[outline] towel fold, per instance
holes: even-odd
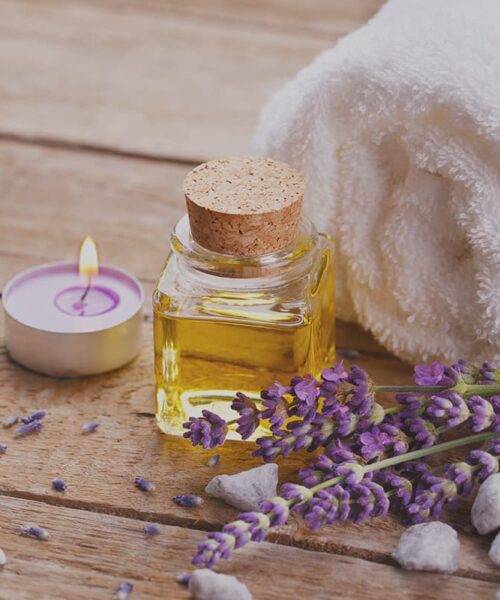
[[[415,360],[467,358],[477,360],[500,360],[500,2],[496,0],[390,0],[366,26],[340,40],[336,47],[322,54],[274,96],[264,109],[254,139],[254,152],[289,162],[304,172],[306,180],[305,208],[316,225],[334,236],[337,253],[337,308],[340,319],[358,321],[389,349],[404,359]]]

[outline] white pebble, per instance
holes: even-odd
[[[480,487],[472,508],[471,515],[472,522],[474,526],[481,535],[487,534],[495,531],[500,528],[500,472],[489,477]]]
[[[271,463],[233,475],[219,475],[213,478],[208,484],[205,489],[206,493],[211,496],[223,499],[227,503],[232,506],[245,511],[258,510],[258,505],[261,500],[275,496],[278,482],[278,465]]]
[[[189,580],[188,587],[190,592],[195,600],[253,600],[252,596],[247,587],[236,578],[236,577],[217,573],[209,569],[201,569],[194,571]]]
[[[1,548],[0,551],[0,567],[3,567],[6,563],[7,561],[5,553]]]
[[[458,569],[458,558],[460,545],[456,531],[448,525],[440,522],[432,522],[415,525],[403,532],[398,545],[392,556],[403,568],[410,570],[436,571],[448,573],[452,573]]]
[[[500,566],[500,533],[498,533],[495,538],[491,545],[489,552],[489,556],[492,561],[498,566]]]
[[[497,589],[495,600],[500,600],[500,588],[498,588],[498,591]]]

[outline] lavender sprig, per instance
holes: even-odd
[[[392,498],[397,506],[404,507],[412,522],[419,522],[438,515],[445,503],[453,502],[459,490],[454,481],[446,477],[440,478],[428,473],[427,468],[420,471],[420,480],[411,503],[413,485],[410,480],[387,469],[438,453],[481,441],[490,440],[490,448],[493,453],[500,449],[500,437],[497,432],[476,434],[428,448],[424,448],[362,466],[359,462],[343,461],[337,463],[330,459],[331,476],[311,487],[290,483],[282,485],[281,495],[260,503],[260,512],[242,513],[232,522],[224,526],[221,532],[208,533],[208,539],[198,545],[198,551],[192,562],[210,568],[220,559],[228,559],[233,551],[252,541],[263,541],[271,528],[285,523],[291,509],[299,512],[312,529],[341,520],[349,519],[358,522],[370,517],[387,514]],[[483,457],[478,462],[483,466],[486,462]],[[493,456],[497,463],[498,470],[498,456]],[[488,473],[493,468],[489,464]]]

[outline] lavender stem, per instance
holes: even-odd
[[[377,462],[366,465],[363,469],[364,474],[396,465],[401,463],[416,460],[428,456],[463,446],[485,441],[500,436],[500,432],[488,432],[484,433],[480,433],[441,443],[432,447],[424,448],[396,456]],[[322,489],[328,488],[345,479],[343,475],[322,482],[309,489],[314,494]],[[290,506],[295,503],[293,500],[288,502]]]

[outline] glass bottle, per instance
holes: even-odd
[[[158,425],[163,432],[182,435],[182,423],[192,416],[201,416],[202,409],[208,409],[229,421],[238,415],[229,408],[236,392],[243,392],[252,398],[259,399],[261,390],[277,380],[287,384],[293,375],[310,373],[316,376],[334,359],[334,293],[333,248],[330,238],[318,232],[308,219],[301,217],[286,246],[259,253],[259,248],[267,250],[269,242],[253,246],[251,255],[234,254],[216,251],[200,245],[199,224],[192,210],[177,223],[171,237],[171,250],[153,295],[156,396]],[[229,159],[251,161],[252,170],[255,162],[264,159]],[[228,250],[219,237],[215,245]],[[231,429],[228,438],[238,437]],[[259,195],[253,187],[250,195]]]

